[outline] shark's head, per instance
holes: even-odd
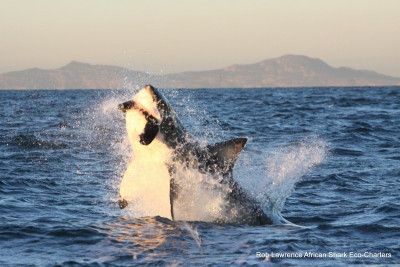
[[[181,138],[186,132],[175,112],[162,93],[151,85],[147,85],[137,93],[132,100],[122,103],[118,107],[123,113],[129,113],[129,111],[135,111],[140,113],[146,121],[140,133],[140,142],[142,145],[146,145],[150,144],[159,132],[162,134],[167,145],[174,147],[177,142],[176,138]],[[127,114],[127,124],[129,119]]]
[[[132,109],[135,109],[142,110],[150,114],[155,117],[159,117],[157,118],[160,119],[160,114],[158,110],[157,104],[159,97],[157,96],[158,92],[155,88],[150,85],[147,85],[142,89],[135,95],[133,99],[118,105],[118,108],[124,113]]]

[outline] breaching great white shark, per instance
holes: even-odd
[[[211,186],[208,190],[224,190],[224,202],[220,217],[213,220],[234,223],[245,223],[255,225],[278,223],[288,223],[277,210],[273,209],[266,214],[257,201],[251,197],[246,192],[233,178],[233,168],[238,157],[247,142],[247,138],[238,138],[205,146],[192,138],[163,94],[151,85],[147,85],[137,93],[132,100],[122,103],[117,107],[126,114],[126,127],[134,156],[125,173],[120,186],[120,194],[119,206],[122,210],[131,202],[141,205],[145,205],[145,209],[150,209],[157,215],[170,218],[174,220],[179,212],[174,205],[179,199],[185,189],[177,178],[181,170],[186,169],[196,170],[199,174],[214,178],[216,186]]]

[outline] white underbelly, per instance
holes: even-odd
[[[129,111],[127,115],[127,130],[133,152],[133,159],[130,163],[126,171],[120,186],[120,197],[130,202],[128,208],[132,210],[139,216],[159,216],[171,218],[170,207],[170,175],[166,164],[169,159],[171,154],[170,150],[162,141],[162,137],[159,133],[150,145],[145,145],[139,144],[139,136],[143,131],[146,121],[142,114],[136,111]]]

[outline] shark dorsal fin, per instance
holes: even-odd
[[[231,140],[214,144],[207,146],[207,149],[210,157],[215,164],[218,168],[220,172],[224,173],[231,172],[233,168],[240,153],[244,147],[247,141],[247,138],[237,138]]]

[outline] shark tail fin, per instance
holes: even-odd
[[[247,141],[247,138],[237,138],[231,140],[214,144],[207,146],[208,151],[210,156],[214,162],[219,171],[223,173],[227,173],[232,171],[238,157],[240,153],[244,147]]]

